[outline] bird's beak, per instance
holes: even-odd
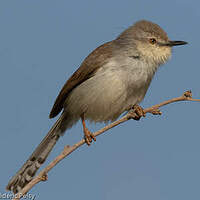
[[[183,41],[170,41],[165,44],[167,46],[172,46],[170,47],[175,46],[188,44],[187,42]]]

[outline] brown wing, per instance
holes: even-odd
[[[96,48],[91,54],[88,55],[88,56],[83,62],[81,65],[67,81],[58,95],[51,111],[49,117],[52,118],[58,115],[63,108],[64,103],[66,99],[69,94],[75,87],[83,82],[92,76],[100,67],[106,63],[111,56],[112,54],[112,42],[108,42]]]

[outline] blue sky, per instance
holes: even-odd
[[[174,48],[172,59],[165,65],[160,68],[153,81],[144,100],[141,105],[147,107],[167,99],[181,95],[186,90],[191,89],[195,98],[200,98],[199,76],[200,72],[199,59],[199,46],[200,24],[199,1],[171,0],[166,2],[155,0],[150,2],[142,0],[138,1],[90,0],[79,1],[49,0],[0,0],[0,79],[1,101],[0,107],[1,129],[0,152],[1,157],[0,192],[5,193],[5,187],[9,179],[21,166],[49,129],[55,120],[48,119],[49,112],[59,91],[65,82],[78,67],[87,55],[99,45],[113,39],[128,26],[141,19],[147,19],[157,23],[164,28],[172,40],[183,40],[188,41],[189,45]],[[199,115],[200,103],[181,102],[164,107],[162,116],[148,116],[140,121],[130,121],[111,130],[107,133],[97,138],[97,142],[90,147],[84,146],[63,161],[50,172],[48,181],[39,184],[30,191],[38,199],[72,199],[119,200],[123,199],[152,200],[178,200],[199,199],[200,162],[199,157],[200,150],[199,141]],[[55,157],[67,144],[71,145],[82,138],[82,129],[79,122],[75,127],[68,131],[58,143],[47,161],[47,163]],[[98,130],[103,124],[92,125],[88,124],[91,130]]]

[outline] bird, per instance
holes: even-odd
[[[110,122],[115,120],[123,113],[135,108],[138,114],[138,120],[142,115],[143,108],[138,105],[143,100],[156,71],[162,65],[170,59],[172,52],[172,47],[187,44],[185,41],[174,41],[170,40],[166,32],[157,24],[147,20],[140,20],[129,27],[113,40],[105,43],[97,48],[87,56],[80,66],[65,83],[56,99],[49,116],[50,118],[54,118],[61,113],[58,119],[44,138],[29,158],[17,173],[10,180],[6,188],[14,193],[18,192],[28,184],[33,178],[37,171],[44,162],[59,138],[78,121],[82,121],[85,142],[90,145],[93,140],[96,141],[96,139],[92,132],[90,132],[86,125],[86,120],[93,122]]]

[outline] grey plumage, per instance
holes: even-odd
[[[148,21],[143,20],[128,28],[114,40],[99,47],[90,54],[84,61],[80,67],[70,78],[65,84],[57,98],[50,114],[50,118],[54,117],[63,110],[61,115],[55,124],[27,161],[14,177],[9,181],[7,188],[15,193],[25,186],[33,177],[41,164],[43,164],[58,139],[63,133],[77,122],[84,113],[85,119],[96,122],[106,122],[115,120],[124,112],[129,110],[135,105],[142,101],[146,93],[152,79],[156,71],[160,65],[165,63],[171,57],[171,47],[174,45],[182,45],[187,43],[180,41],[173,42],[169,40],[167,35],[158,25]]]
[[[31,181],[36,172],[44,162],[49,154],[56,143],[60,136],[58,133],[59,133],[59,128],[62,120],[62,116],[61,116],[52,127],[45,137],[38,146],[29,158],[21,168],[16,175],[12,177],[12,178],[9,182],[6,188],[16,193],[22,189],[27,183]]]

